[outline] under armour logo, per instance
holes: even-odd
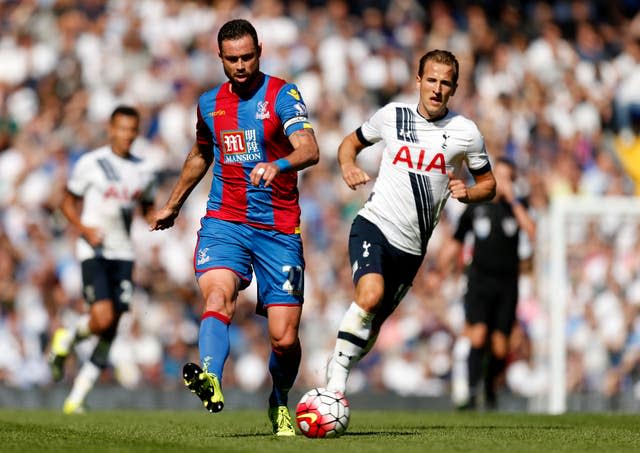
[[[362,255],[363,257],[367,257],[370,255],[368,249],[370,248],[371,244],[366,241],[363,241],[362,247],[364,250],[363,254]]]
[[[410,137],[411,136],[411,132],[408,130],[404,129],[400,129],[398,134],[406,139]]]

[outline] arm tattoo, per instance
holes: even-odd
[[[313,130],[314,129],[301,129],[292,133],[291,136],[300,136],[298,137],[310,135],[312,136],[314,135]]]

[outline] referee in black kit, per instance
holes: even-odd
[[[525,205],[514,196],[513,186],[516,176],[515,165],[508,159],[501,157],[496,162],[494,173],[497,182],[496,195],[492,202],[467,206],[461,216],[452,240],[440,255],[440,269],[450,265],[459,254],[468,233],[473,234],[473,256],[468,268],[468,280],[464,303],[465,309],[465,325],[463,334],[454,347],[453,395],[454,403],[461,409],[475,409],[481,380],[484,372],[485,405],[487,409],[494,409],[496,405],[495,381],[504,369],[511,331],[516,318],[520,258],[518,252],[520,231],[524,231],[532,242],[535,238],[536,226]],[[485,352],[489,352],[486,367],[483,363]]]

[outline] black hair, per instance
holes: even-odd
[[[113,111],[110,117],[110,121],[113,122],[116,116],[121,115],[132,117],[134,117],[139,120],[140,119],[140,115],[137,109],[133,107],[126,105],[118,105]]]
[[[446,50],[435,49],[424,54],[419,61],[418,74],[419,78],[423,76],[425,63],[430,60],[439,63],[448,65],[453,67],[454,71],[452,82],[453,82],[454,88],[457,84],[459,72],[459,64],[457,59],[454,54]]]
[[[249,21],[242,19],[235,19],[227,22],[220,28],[217,38],[219,49],[222,49],[222,42],[226,40],[236,40],[248,35],[252,38],[256,49],[260,46],[259,45],[257,33],[254,27]]]

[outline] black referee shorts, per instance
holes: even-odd
[[[489,331],[497,330],[508,336],[511,332],[516,316],[516,309],[518,297],[518,275],[504,275],[498,276],[481,271],[472,267],[469,271],[467,291],[465,297],[465,315],[467,323],[471,325],[481,323],[487,325]]]

